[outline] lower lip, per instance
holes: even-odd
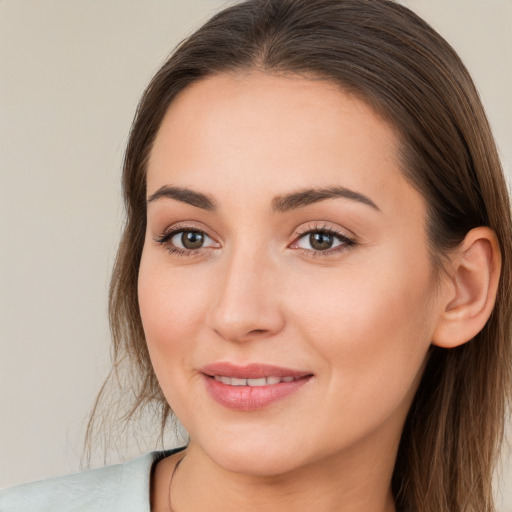
[[[204,375],[204,377],[208,391],[215,401],[228,408],[243,411],[249,411],[261,409],[267,407],[284,398],[297,392],[313,377],[309,376],[295,380],[291,382],[283,382],[276,384],[264,386],[234,386],[228,385],[216,380],[210,376]]]

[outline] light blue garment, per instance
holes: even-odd
[[[71,475],[21,485],[0,491],[0,512],[150,512],[150,480],[152,467],[155,462],[174,452],[152,452],[123,464],[119,464]]]

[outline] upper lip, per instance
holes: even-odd
[[[297,378],[304,377],[312,375],[312,373],[304,371],[266,364],[255,363],[244,365],[238,365],[227,362],[216,362],[205,366],[200,369],[200,372],[211,377],[216,376],[226,376],[243,379],[254,379],[266,377],[287,377],[291,376]]]

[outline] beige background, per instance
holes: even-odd
[[[108,367],[109,338],[106,317],[106,292],[122,216],[119,188],[120,162],[134,110],[142,89],[174,45],[225,2],[217,0],[130,0],[114,2],[105,0],[0,0],[0,231],[1,235],[0,314],[0,487],[78,470],[84,421]],[[410,0],[405,2],[434,25],[457,49],[474,76],[491,120],[506,170],[512,175],[512,0]],[[512,472],[510,462],[501,482],[501,512],[512,512]]]

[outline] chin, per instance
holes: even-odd
[[[205,443],[201,447],[215,464],[230,472],[249,475],[274,476],[287,473],[296,469],[305,463],[303,459],[304,452],[300,449],[300,442],[295,446],[264,436],[253,438],[231,438],[231,440],[216,440],[211,438]]]
[[[232,450],[216,453],[211,456],[214,461],[226,470],[234,473],[257,476],[273,476],[282,475],[291,472],[296,469],[301,465],[296,456],[292,458],[284,454],[278,449],[272,449],[272,447],[267,447],[266,451],[256,450],[247,450],[244,452],[240,452]]]

